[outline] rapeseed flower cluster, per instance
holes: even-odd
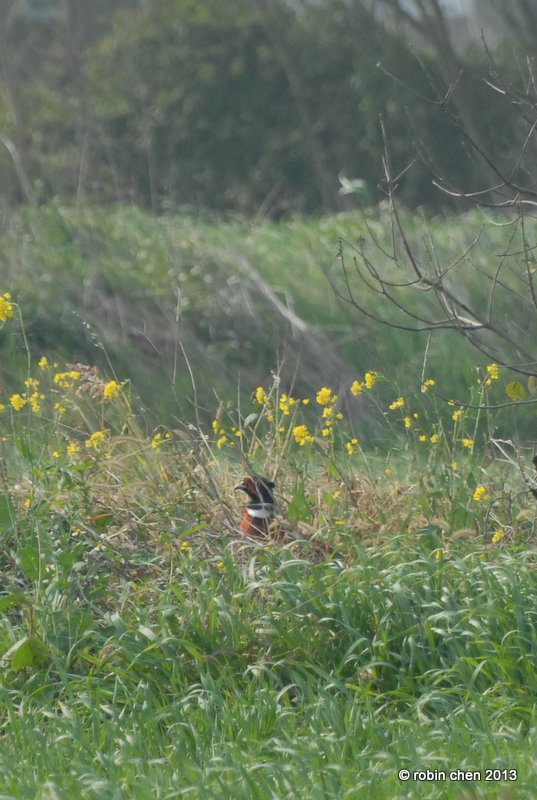
[[[168,431],[163,435],[160,431],[152,437],[150,444],[152,449],[156,451],[160,450],[161,446],[167,441],[171,440],[171,435]]]
[[[163,442],[162,435],[161,433],[156,433],[158,434],[154,435],[151,441],[151,448],[155,450],[159,450]]]
[[[267,403],[268,396],[263,387],[259,386],[255,391],[254,396],[255,400],[259,405],[263,405]]]
[[[290,414],[292,407],[296,404],[296,399],[286,394],[282,394],[279,399],[278,406],[280,411],[286,416]]]
[[[492,363],[488,365],[487,364],[486,369],[488,376],[485,381],[485,385],[490,386],[494,380],[495,381],[499,379],[499,368],[496,363]]]
[[[371,390],[376,383],[377,377],[375,373],[371,372],[366,372],[364,376],[364,381],[355,380],[351,385],[350,388],[351,393],[355,396],[359,396],[364,390]]]
[[[349,455],[353,454],[357,445],[358,445],[359,441],[357,438],[351,438],[350,441],[345,444],[345,447]]]
[[[24,381],[27,390],[23,394],[17,393],[10,396],[10,403],[15,411],[19,411],[27,405],[33,413],[39,413],[42,408],[42,401],[46,398],[40,390],[39,380],[33,378],[29,378]]]
[[[316,397],[316,401],[320,406],[325,406],[329,403],[334,402],[334,396],[331,389],[327,387],[323,387],[317,392]],[[337,395],[335,399],[337,402]]]
[[[71,371],[60,372],[55,374],[53,378],[53,382],[58,386],[63,389],[67,389],[71,388],[74,383],[80,379],[81,375],[79,371],[75,370],[69,370]]]
[[[85,447],[89,449],[99,449],[104,442],[110,431],[106,430],[98,430],[91,434],[85,442]]]
[[[389,410],[395,410],[401,408],[405,406],[406,402],[404,398],[400,396],[394,401],[389,405]]]
[[[4,322],[9,318],[13,318],[13,305],[11,295],[8,291],[0,296],[0,322]]]
[[[115,398],[120,394],[122,387],[117,381],[111,380],[104,385],[102,392],[103,398],[107,400],[111,400]]]
[[[321,418],[322,426],[321,433],[323,437],[327,437],[331,434],[335,419],[342,420],[344,415],[340,412],[335,412],[335,406],[338,401],[338,396],[329,387],[324,387],[316,393],[316,402],[323,407]]]
[[[314,436],[310,432],[306,424],[302,424],[293,428],[292,432],[295,442],[301,446],[314,442]]]
[[[212,427],[214,434],[218,437],[216,441],[216,445],[218,449],[221,449],[229,440],[224,428],[218,419],[214,419],[212,423]]]

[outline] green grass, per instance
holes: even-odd
[[[463,338],[445,331],[428,343],[426,337],[379,326],[336,298],[326,276],[342,288],[338,243],[341,237],[354,291],[370,312],[396,320],[395,308],[360,283],[352,265],[360,242],[377,268],[396,281],[408,275],[408,264],[400,269],[387,256],[391,246],[391,222],[385,208],[319,219],[293,219],[281,222],[153,217],[135,208],[78,209],[53,204],[36,209],[26,209],[8,219],[0,243],[1,288],[12,293],[23,310],[30,350],[35,361],[45,352],[61,361],[96,363],[132,380],[137,392],[159,421],[195,419],[195,407],[207,419],[218,404],[215,393],[226,401],[240,391],[244,400],[258,384],[266,384],[275,369],[301,393],[326,383],[339,389],[370,368],[386,374],[404,392],[419,381],[423,371],[438,380],[440,395],[461,398],[475,377],[474,366],[485,358],[469,348]],[[417,215],[405,217],[406,230],[423,265],[431,264],[434,255],[444,267],[452,262],[477,238],[479,242],[451,275],[472,302],[483,306],[484,272],[493,270],[507,247],[516,254],[520,236],[509,243],[512,232],[476,212],[457,219],[429,219]],[[534,314],[508,289],[496,293],[497,319],[516,321],[531,339]],[[1,375],[10,392],[26,374],[20,339],[3,337]],[[531,436],[531,418],[498,419],[503,435],[511,437],[515,423],[520,436]],[[434,312],[432,294],[419,292],[407,296],[411,311]],[[508,257],[504,281],[519,289]],[[301,320],[299,329],[288,320],[293,313]],[[531,243],[531,220],[526,221],[526,235]]]
[[[121,606],[112,614],[76,609],[65,595],[51,586],[38,598],[32,612],[36,633],[47,646],[38,663],[5,675],[2,691],[4,741],[0,758],[5,797],[24,798],[39,796],[78,797],[287,797],[328,798],[461,797],[461,784],[448,782],[402,785],[397,770],[517,769],[516,797],[532,797],[535,790],[535,718],[537,626],[537,584],[532,557],[519,552],[487,554],[478,547],[438,561],[428,547],[398,537],[376,550],[358,550],[352,567],[333,562],[311,565],[283,551],[276,554],[252,553],[241,564],[223,551],[223,569],[193,552],[176,558],[165,586],[154,589],[150,598],[137,587],[123,587]],[[483,781],[470,787],[477,797],[497,797],[497,785]],[[5,640],[15,632],[4,625]],[[21,777],[20,762],[28,764]]]

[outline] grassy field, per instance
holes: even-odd
[[[447,371],[407,367],[404,383],[382,358],[389,344],[352,358],[356,341],[334,343],[350,321],[320,287],[319,261],[334,254],[334,236],[359,237],[359,222],[344,218],[274,225],[150,219],[133,210],[75,213],[48,208],[14,220],[4,236],[5,281],[0,300],[4,384],[1,411],[0,511],[2,587],[0,591],[0,799],[124,798],[347,798],[530,799],[536,794],[537,616],[534,477],[531,444],[495,439],[494,398],[503,397],[510,376],[493,364],[472,364],[459,377],[456,403],[442,401]],[[172,373],[175,334],[164,333],[162,320],[175,320],[170,253],[177,254],[177,275],[203,264],[184,296],[195,306],[208,274],[219,288],[242,258],[257,269],[286,307],[317,329],[348,369],[332,384],[329,372],[295,379],[270,375],[269,341],[255,366],[231,347],[224,402],[191,404],[189,416],[144,408],[136,393],[156,382],[158,369],[130,382],[129,363],[136,375],[170,344]],[[249,541],[238,530],[242,501],[232,487],[251,471],[273,477],[287,534],[263,541]],[[188,361],[201,396],[211,358],[194,335],[199,308],[190,316],[186,305],[183,346],[201,355]],[[363,438],[363,415],[376,424],[378,445]],[[255,335],[277,327],[268,311]],[[150,340],[155,347],[140,353],[132,343]],[[162,312],[159,322],[149,331],[150,310]],[[240,369],[251,382],[236,389]],[[263,301],[282,317],[269,292]],[[179,377],[169,394],[181,398]],[[243,290],[231,279],[229,292]]]
[[[96,364],[122,379],[129,378],[156,421],[211,419],[219,400],[247,398],[259,383],[267,383],[274,369],[299,392],[309,392],[324,382],[342,391],[358,374],[373,369],[388,376],[402,391],[417,384],[425,373],[436,378],[444,396],[462,398],[475,379],[475,364],[484,364],[484,356],[470,348],[462,337],[445,331],[431,338],[377,325],[337,299],[327,279],[343,287],[338,248],[342,239],[354,293],[372,313],[398,321],[396,309],[360,282],[352,267],[357,248],[363,245],[376,267],[397,282],[408,275],[403,258],[400,268],[386,256],[392,244],[389,212],[383,209],[319,219],[282,221],[207,220],[172,217],[155,218],[135,208],[79,209],[51,205],[36,209],[25,209],[5,221],[0,239],[0,271],[4,285],[16,296],[25,320],[27,343],[35,363],[43,353],[62,362]],[[494,224],[477,212],[458,219],[426,219],[417,215],[405,219],[409,236],[422,263],[450,264],[475,243],[465,259],[450,273],[477,307],[486,302],[483,276],[509,247],[516,254],[520,244],[511,229]],[[27,375],[25,344],[20,336],[2,337],[0,373],[4,385],[12,387]],[[504,328],[509,319],[531,339],[535,316],[510,289],[496,293],[497,314]],[[504,435],[532,436],[532,415],[520,413],[506,423],[497,419]],[[411,310],[438,314],[431,292],[402,293]],[[364,438],[371,426],[373,439],[384,440],[383,423],[366,408]],[[518,282],[507,263],[505,281]]]

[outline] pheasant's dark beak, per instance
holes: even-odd
[[[235,491],[236,490],[242,490],[248,493],[249,490],[245,483],[241,482],[233,487]]]

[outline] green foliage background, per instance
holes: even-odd
[[[410,206],[447,204],[446,198],[433,190],[431,167],[464,187],[475,187],[480,169],[465,150],[463,134],[441,105],[423,99],[439,100],[445,91],[434,53],[422,52],[419,61],[403,40],[385,29],[361,4],[337,0],[301,6],[299,12],[281,0],[266,5],[243,0],[231,0],[223,6],[218,0],[152,0],[125,10],[119,2],[85,8],[73,0],[71,13],[64,23],[32,25],[15,16],[3,37],[9,64],[2,72],[1,134],[14,145],[16,156],[5,146],[0,152],[0,176],[5,189],[4,202],[59,197],[95,202],[131,201],[158,212],[175,207],[196,212],[205,208],[279,217],[293,211],[339,210],[378,201],[382,196],[382,140],[378,118],[384,117],[395,174],[409,165],[417,145],[426,157],[415,165],[400,188],[400,198]],[[466,90],[494,157],[508,159],[518,144],[516,117],[508,100],[484,85],[489,68],[475,52],[469,52],[464,58]],[[338,174],[364,181],[364,192],[352,198],[339,195]],[[511,53],[504,57],[509,77],[513,72]]]

